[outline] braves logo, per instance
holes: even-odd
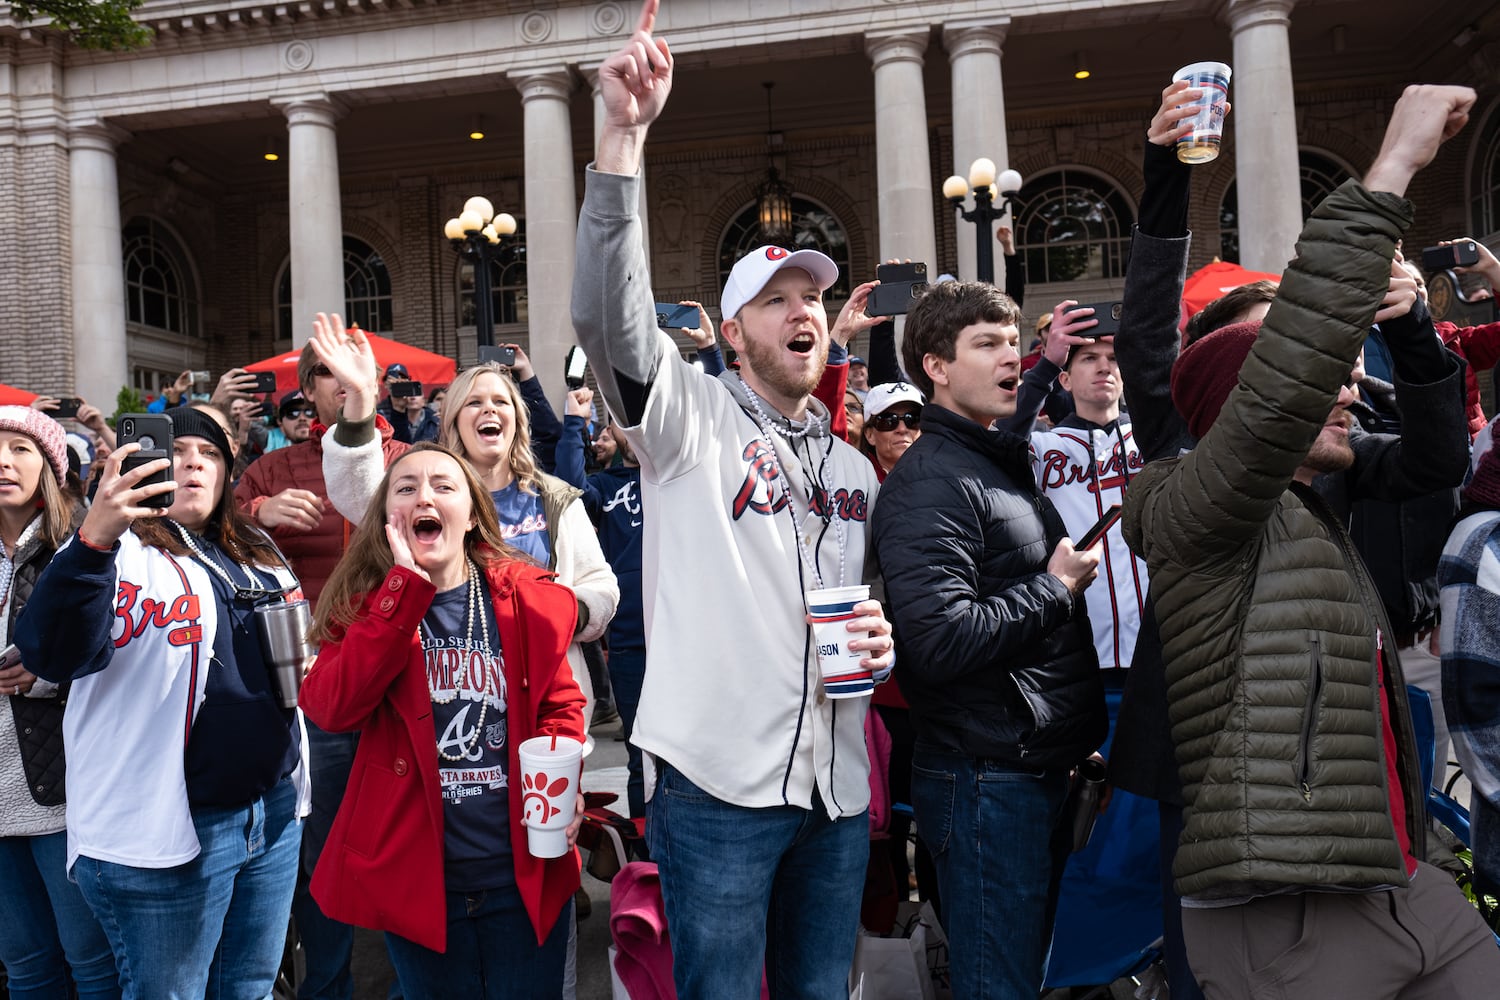
[[[779,481],[781,474],[775,451],[761,439],[755,439],[747,444],[741,456],[750,464],[745,478],[732,503],[732,517],[738,521],[747,511],[771,516],[785,509],[788,501]],[[840,487],[831,494],[822,489],[815,489],[809,505],[813,513],[821,517],[836,516],[844,520],[864,522],[867,516],[867,498],[864,490]]]
[[[777,261],[785,258],[789,256],[789,252],[783,248],[771,246],[766,248],[765,253],[766,258],[771,261]]]
[[[1131,476],[1144,466],[1138,451],[1122,456],[1118,443],[1107,456],[1098,461],[1095,476],[1090,476],[1087,466],[1076,463],[1068,452],[1060,449],[1048,449],[1038,456],[1038,475],[1039,485],[1043,492],[1078,483],[1085,483],[1091,493],[1126,487]]]
[[[115,648],[122,648],[132,640],[139,637],[149,628],[170,629],[166,640],[174,647],[192,644],[201,638],[199,598],[193,594],[178,595],[169,604],[152,598],[141,599],[136,610],[141,586],[122,580],[118,588],[116,614],[121,626],[120,634],[114,640]],[[172,628],[175,624],[183,627]]]

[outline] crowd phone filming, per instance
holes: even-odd
[[[134,442],[140,445],[141,450],[126,457],[122,464],[122,474],[155,460],[173,458],[173,429],[170,417],[163,414],[128,413],[120,416],[118,423],[118,447]],[[174,491],[143,499],[141,506],[165,509],[172,505],[175,495]],[[170,463],[168,467],[136,484],[137,488],[148,485],[170,481],[173,473]],[[225,461],[232,461],[231,456],[225,456]]]
[[[924,293],[927,287],[927,265],[923,261],[877,265],[876,276],[880,283],[870,294],[865,311],[868,316],[885,316],[906,315],[914,301]]]
[[[480,364],[494,362],[505,368],[514,368],[516,359],[516,349],[512,347],[502,347],[490,345],[479,346],[479,358]]]
[[[1084,551],[1094,546],[1115,523],[1121,518],[1122,506],[1117,504],[1108,508],[1104,513],[1074,546],[1075,551]]]

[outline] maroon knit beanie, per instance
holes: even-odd
[[[1183,351],[1172,368],[1170,382],[1172,401],[1195,437],[1201,439],[1213,425],[1230,393],[1237,383],[1240,369],[1251,350],[1261,325],[1259,320],[1233,324],[1214,331],[1198,340]]]

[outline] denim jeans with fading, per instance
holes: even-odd
[[[912,797],[917,828],[933,853],[944,910],[944,927],[949,940],[952,995],[970,1000],[1035,1000],[1041,992],[1052,935],[1060,881],[1071,846],[1071,830],[1061,817],[1069,786],[1068,770],[1033,772],[1014,770],[988,760],[918,749],[913,754]]]
[[[125,1000],[256,1000],[270,996],[284,949],[302,832],[295,789],[288,778],[246,807],[194,807],[192,814],[201,852],[188,863],[165,869],[136,868],[79,856],[73,875],[109,940],[116,961]]]
[[[7,984],[11,1000],[70,1000],[69,973],[77,987],[79,1000],[118,1000],[121,994],[109,942],[78,889],[66,873],[66,833],[61,831],[52,834],[0,838],[0,959],[9,978]]]
[[[513,887],[493,891],[447,892],[447,949],[441,954],[393,933],[385,934],[387,948],[405,1000],[560,1000],[569,932],[573,924],[573,902],[566,903],[546,939],[540,946],[518,890]]]
[[[351,964],[354,934],[352,926],[326,917],[309,891],[310,880],[344,796],[358,744],[359,733],[327,733],[308,720],[306,724],[311,783],[312,810],[306,821],[302,846],[302,858],[293,910],[305,957],[305,975],[298,988],[298,1000],[351,1000],[354,991]]]
[[[647,837],[653,860],[658,864],[672,946],[674,982],[679,997],[750,998],[758,996],[763,967],[772,1000],[846,1000],[868,858],[869,828],[867,813],[832,821],[816,793],[810,810],[792,806],[748,808],[730,804],[709,795],[664,761],[658,761],[658,783],[647,807]]]

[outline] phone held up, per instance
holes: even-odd
[[[1077,336],[1088,338],[1110,337],[1119,334],[1123,303],[1119,301],[1080,304],[1077,308],[1090,308],[1094,310],[1092,318],[1097,321],[1095,326],[1078,332]]]
[[[264,394],[275,393],[277,389],[276,372],[253,372],[255,383],[251,391],[255,394]]]
[[[1122,512],[1122,505],[1116,504],[1108,508],[1101,517],[1077,542],[1074,546],[1074,550],[1080,552],[1085,551],[1095,545],[1114,524],[1120,519]]]
[[[700,329],[699,307],[656,302],[655,307],[657,327],[661,329],[672,331],[680,329]]]
[[[1469,267],[1479,262],[1479,252],[1477,244],[1474,240],[1463,240],[1444,245],[1427,247],[1422,250],[1422,265],[1428,271],[1448,270],[1457,267]]]
[[[118,423],[118,446],[134,443],[139,444],[141,450],[126,457],[122,463],[122,474],[158,459],[173,459],[173,432],[171,418],[163,414],[127,413],[120,416]],[[142,501],[142,506],[164,509],[171,507],[175,497],[175,491],[148,498]],[[170,481],[173,467],[168,467],[142,480],[137,487]]]
[[[871,292],[865,311],[868,316],[885,316],[904,315],[909,311],[911,304],[925,292],[927,287],[927,264],[919,262],[915,263],[905,263],[877,265],[876,276],[881,283]]]
[[[54,419],[75,418],[83,402],[80,397],[60,397],[56,408],[48,412]]]
[[[423,386],[421,382],[413,381],[397,381],[390,384],[390,395],[394,398],[403,398],[418,397],[423,394]]]
[[[494,362],[505,368],[514,368],[516,359],[516,351],[514,347],[502,347],[490,345],[479,346],[478,352],[480,364]]]

